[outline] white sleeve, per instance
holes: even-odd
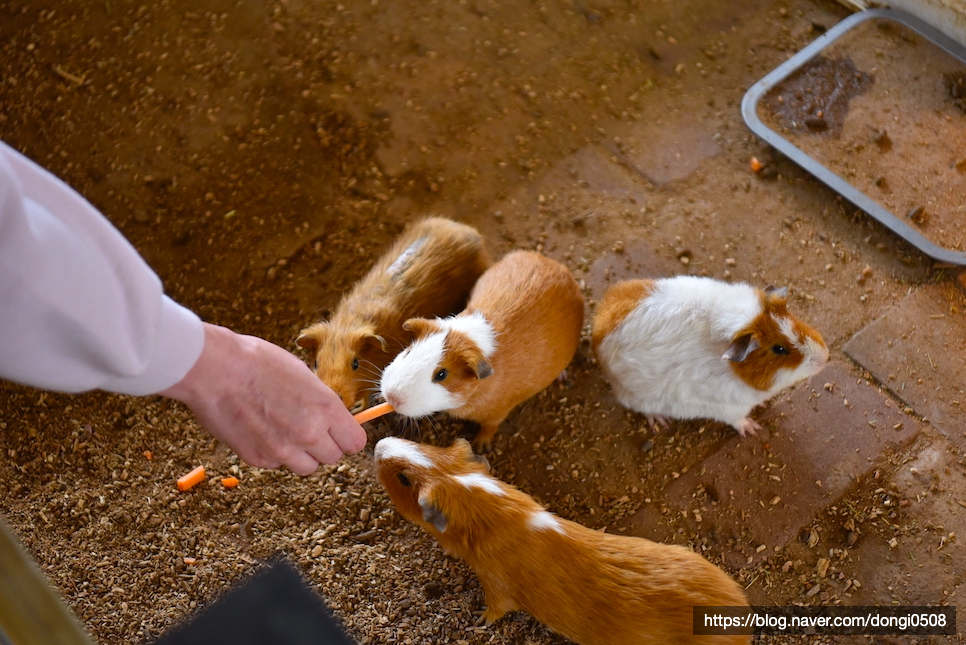
[[[91,204],[56,177],[0,141],[0,377],[44,389],[72,392],[100,389],[132,395],[154,394],[180,381],[200,356],[204,340],[203,324],[195,314],[164,295],[159,278],[115,227]]]

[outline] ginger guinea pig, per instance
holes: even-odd
[[[563,372],[574,356],[582,331],[584,304],[580,288],[570,271],[562,264],[533,251],[516,251],[508,254],[484,273],[472,291],[466,309],[455,317],[440,319],[413,318],[404,325],[416,339],[385,368],[381,379],[382,395],[398,414],[415,419],[445,410],[453,417],[477,422],[481,425],[474,442],[478,450],[487,446],[501,423],[514,407],[548,386]]]
[[[372,394],[377,394],[380,371],[413,339],[413,333],[403,327],[403,322],[413,317],[450,315],[463,309],[473,285],[491,263],[477,229],[443,218],[428,218],[409,227],[370,271],[342,300],[329,320],[313,324],[301,332],[296,343],[315,358],[315,370],[320,379],[337,393],[350,412],[356,413],[370,406]]]
[[[511,611],[523,610],[554,631],[581,645],[749,644],[750,636],[693,636],[693,606],[748,606],[742,590],[727,574],[687,547],[657,543],[646,539],[599,532],[551,514],[523,492],[489,475],[485,460],[473,454],[467,441],[459,439],[449,448],[432,447],[389,436],[377,442],[374,452],[375,472],[401,515],[431,533],[448,553],[462,557],[478,576],[485,594],[487,625]]]
[[[680,276],[664,279],[627,281],[610,286],[600,301],[593,323],[592,347],[621,404],[647,416],[649,420],[711,418],[732,426],[743,436],[761,427],[748,416],[753,408],[789,386],[822,370],[828,359],[828,350],[819,332],[787,312],[785,289],[757,289],[743,283],[731,284],[703,277]]]

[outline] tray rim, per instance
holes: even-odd
[[[886,19],[906,26],[959,60],[966,66],[966,48],[920,19],[899,9],[875,8],[852,14],[838,23],[751,86],[744,95],[741,106],[742,116],[752,132],[794,161],[800,166],[862,210],[926,255],[936,260],[956,265],[966,265],[966,253],[947,248],[936,244],[836,173],[806,153],[763,123],[757,113],[759,100],[773,87],[784,80],[858,24],[874,19]]]

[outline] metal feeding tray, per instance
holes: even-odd
[[[938,54],[956,64],[966,66],[966,48],[914,16],[892,9],[872,9],[854,14],[840,22],[752,86],[743,97],[742,112],[745,122],[754,133],[923,253],[938,261],[958,265],[966,265],[966,252],[938,243],[923,232],[929,228],[924,221],[916,221],[916,214],[923,214],[923,206],[909,208],[909,202],[902,204],[888,194],[888,183],[882,176],[870,181],[871,171],[865,170],[883,156],[884,145],[877,150],[872,142],[874,125],[864,125],[861,134],[869,131],[867,157],[864,161],[851,154],[864,146],[852,142],[853,148],[846,151],[852,165],[847,172],[843,171],[844,163],[837,166],[839,173],[818,160],[799,146],[809,148],[808,141],[823,137],[826,144],[835,138],[823,118],[807,118],[809,128],[796,122],[797,132],[784,126],[776,128],[789,134],[788,139],[762,120],[760,101],[767,96],[769,101],[817,65],[826,60],[824,54],[841,50],[844,46],[838,41],[854,29],[872,31],[873,23],[859,27],[872,19],[882,32],[881,25],[893,23],[905,34],[914,33],[938,49]],[[936,208],[946,217],[944,230],[957,230],[960,236],[965,229],[960,223],[966,203],[966,191],[960,192],[961,182],[966,182],[966,157],[950,162],[948,155],[932,154],[936,159],[925,158],[933,167],[927,172],[931,177],[945,174],[942,186],[946,208]],[[906,149],[920,148],[918,154],[930,154],[931,144],[940,145],[946,123],[962,131],[966,130],[960,117],[966,121],[966,98],[955,105],[963,114],[950,111],[938,121],[935,129],[925,128]],[[869,63],[874,70],[889,70],[904,65],[919,70],[921,49],[898,54],[895,47],[879,47],[873,49],[883,67]],[[903,121],[891,113],[880,116],[880,122],[887,122],[895,138],[907,136],[917,118]],[[889,97],[907,104],[912,100],[899,79]],[[932,106],[914,106],[927,118],[936,119],[941,111]],[[851,72],[856,79],[872,79],[871,75],[851,67],[842,78]],[[918,169],[917,163],[904,164],[901,180]],[[882,131],[875,140],[891,147],[890,137]],[[907,210],[905,218],[922,226],[914,227],[894,213]],[[924,201],[928,198],[919,187],[912,187],[911,191]],[[960,71],[955,82],[961,85],[966,74]],[[951,96],[959,96],[960,87],[948,90]],[[888,56],[909,56],[910,52],[916,55],[910,60]],[[892,199],[891,209],[882,204]],[[957,154],[966,155],[966,150],[959,150]],[[842,174],[852,177],[851,183]],[[850,109],[846,100],[845,113]],[[906,35],[906,41],[916,40]],[[918,81],[918,75],[908,76]],[[865,185],[863,190],[854,184]]]

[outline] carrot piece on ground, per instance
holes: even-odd
[[[364,410],[354,415],[354,419],[360,424],[374,419],[393,411],[393,407],[388,402],[384,402]]]
[[[148,460],[152,460],[153,456],[152,452],[149,450],[145,450],[143,453],[144,457]]]
[[[177,481],[177,486],[180,491],[186,491],[204,480],[206,475],[204,466],[199,466],[181,477]]]
[[[764,165],[763,163],[759,161],[756,157],[752,157],[750,161],[750,166],[753,172],[759,172],[763,169]]]
[[[222,485],[226,488],[234,488],[238,486],[240,482],[238,478],[231,476],[229,477],[225,477],[221,479]]]

